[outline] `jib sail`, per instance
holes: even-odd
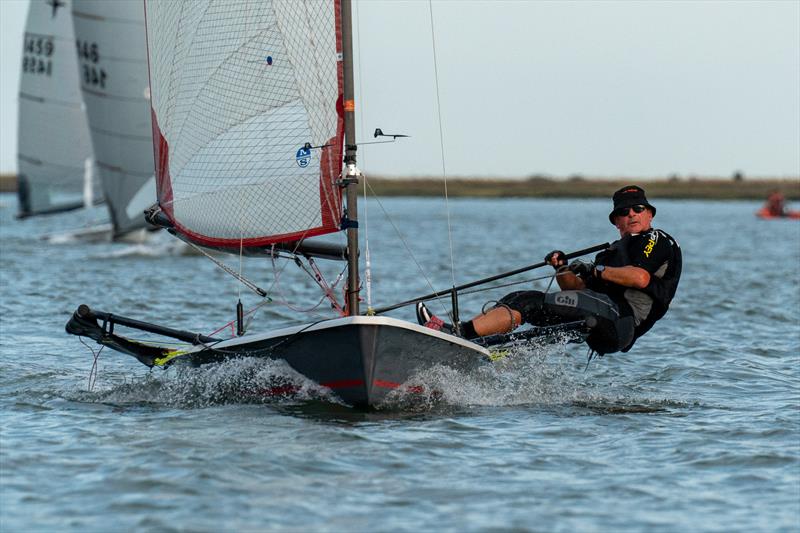
[[[158,200],[161,208],[181,237],[202,245],[233,250],[295,240],[339,230],[342,214],[341,192],[336,182],[341,172],[343,135],[341,38],[338,1],[283,1],[247,0],[228,2],[188,0],[145,0]]]
[[[19,215],[23,217],[78,208],[102,198],[98,180],[92,181],[92,148],[78,80],[70,1],[66,0],[55,5],[39,2],[30,3],[25,29],[21,67],[18,126],[18,181]]]
[[[114,237],[148,226],[142,212],[156,202],[148,80],[144,18],[144,10],[140,0],[117,0],[113,2],[90,0],[74,0],[73,17],[78,56],[80,82],[87,111],[96,161],[114,228]]]

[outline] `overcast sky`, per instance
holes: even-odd
[[[651,177],[671,175],[728,176],[739,169],[747,175],[800,177],[800,1],[599,2],[453,1],[434,1],[433,8],[445,166],[448,175],[524,177],[532,174]],[[373,128],[411,135],[410,139],[383,146],[361,146],[359,167],[373,175],[441,175],[442,166],[428,1],[355,1],[357,66],[356,80],[359,141],[371,140]],[[28,0],[0,0],[0,113],[0,172],[16,171],[16,108],[22,40]]]

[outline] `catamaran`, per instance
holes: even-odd
[[[18,132],[18,174],[17,189],[20,218],[63,212],[90,206],[103,201],[100,183],[95,177],[93,155],[87,120],[79,85],[72,20],[69,0],[49,5],[45,2],[30,2],[25,26],[19,99]]]
[[[237,357],[280,358],[304,376],[332,390],[343,401],[356,407],[375,407],[415,375],[439,364],[466,372],[492,361],[491,347],[548,333],[542,329],[516,335],[499,335],[474,341],[381,314],[423,299],[451,297],[453,319],[457,324],[459,291],[545,265],[540,263],[361,313],[359,293],[361,288],[356,186],[361,178],[356,159],[350,0],[309,1],[251,0],[237,3],[145,0],[154,146],[158,204],[148,211],[147,219],[194,246],[240,255],[289,258],[315,272],[314,259],[323,258],[347,262],[345,300],[339,305],[329,285],[314,276],[341,316],[257,334],[246,334],[241,301],[237,305],[236,335],[229,339],[159,326],[80,305],[68,322],[66,330],[132,356],[147,366],[167,367],[177,363],[199,365]],[[118,334],[119,326],[170,337],[186,343],[183,347],[147,343]],[[346,233],[345,246],[320,243],[311,238],[332,233]],[[263,297],[268,294],[222,262],[221,266]],[[573,257],[602,249],[603,245],[568,255]]]

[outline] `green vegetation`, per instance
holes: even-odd
[[[616,190],[625,185],[636,183],[645,188],[649,198],[737,200],[764,200],[771,191],[780,190],[788,200],[800,200],[800,178],[782,179],[746,179],[739,175],[729,179],[680,178],[660,179],[627,179],[621,180],[574,178],[562,179],[534,177],[526,179],[449,178],[446,183],[449,197],[489,197],[590,198],[594,197],[607,198]],[[443,178],[416,178],[410,179],[369,177],[369,185],[376,194],[383,196],[442,196],[444,191]],[[12,175],[0,175],[0,192],[12,192],[16,190],[16,178]]]
[[[8,174],[0,174],[0,193],[7,192],[16,192],[16,176]]]
[[[534,177],[521,180],[449,178],[446,183],[449,197],[500,197],[577,198],[609,198],[614,191],[626,185],[635,183],[646,189],[649,198],[739,200],[764,200],[771,191],[780,190],[789,200],[800,200],[800,178],[790,179],[677,179],[627,179],[621,180],[573,178],[557,179]],[[444,181],[440,178],[404,179],[369,178],[369,184],[376,194],[383,196],[441,196],[444,191]]]

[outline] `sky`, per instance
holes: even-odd
[[[354,2],[356,65],[357,140],[370,141],[375,128],[410,135],[408,139],[385,145],[361,145],[358,165],[367,175],[426,176],[525,177],[535,175],[601,177],[730,176],[738,170],[751,177],[800,177],[800,0],[667,2],[446,0],[440,1],[363,0]],[[0,0],[0,172],[16,172],[16,107],[25,17],[29,0]]]

